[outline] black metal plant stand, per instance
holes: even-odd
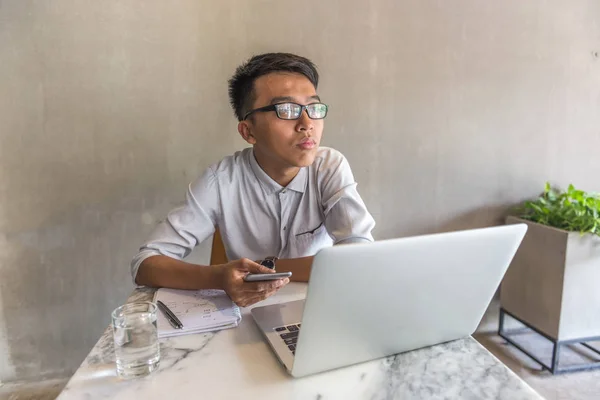
[[[554,374],[595,369],[600,368],[600,361],[565,367],[559,367],[559,358],[561,346],[569,344],[579,344],[600,355],[600,350],[586,343],[600,340],[600,336],[594,337],[565,340],[557,340],[549,336],[500,307],[499,322],[499,326],[498,335],[524,353],[547,370]],[[546,364],[508,337],[508,333],[522,331],[522,329],[518,329],[509,331],[504,331],[504,324],[505,314],[507,314],[538,334],[553,342],[553,347],[552,362],[550,366]]]

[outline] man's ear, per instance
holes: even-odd
[[[250,124],[247,120],[243,120],[245,121],[240,121],[238,124],[238,131],[239,133],[246,142],[253,145],[257,142],[252,132],[252,130]]]

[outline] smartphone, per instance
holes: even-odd
[[[275,273],[255,274],[249,273],[244,277],[244,281],[248,282],[267,281],[288,278],[292,276],[292,272],[283,272],[281,273]]]

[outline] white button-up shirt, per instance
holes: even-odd
[[[171,211],[165,220],[158,225],[131,263],[131,271],[134,282],[139,266],[143,260],[154,255],[164,255],[178,259],[184,259],[197,244],[212,236],[217,226],[220,231],[228,260],[233,260],[246,257],[254,260],[272,256],[283,258],[295,258],[314,255],[319,250],[334,244],[363,241],[374,241],[371,233],[375,222],[357,191],[357,186],[348,162],[341,153],[331,148],[320,147],[312,165],[300,169],[298,174],[286,187],[282,187],[265,173],[256,161],[252,148],[246,148],[209,167],[202,176],[189,185],[184,205]]]

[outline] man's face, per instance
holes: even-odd
[[[240,122],[238,129],[247,142],[254,145],[255,152],[259,154],[263,160],[274,166],[284,168],[310,166],[313,162],[320,142],[324,124],[324,120],[314,120],[309,118],[307,113],[304,109],[301,116],[298,120],[287,120],[279,119],[275,111],[261,112],[255,112],[245,121]],[[320,102],[313,85],[305,76],[295,73],[272,73],[259,77],[254,83],[255,100],[252,109],[279,103],[292,102],[303,105]],[[247,134],[243,134],[245,129]]]

